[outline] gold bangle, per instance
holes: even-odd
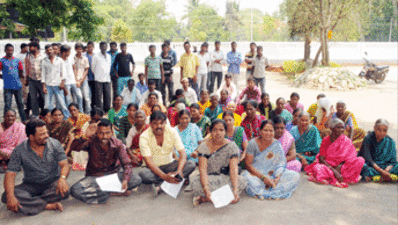
[[[61,175],[60,178],[66,179],[67,177],[65,175]]]

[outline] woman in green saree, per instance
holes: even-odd
[[[293,127],[290,132],[292,136],[293,136],[295,140],[296,150],[297,159],[301,161],[303,168],[310,164],[314,161],[317,154],[319,153],[320,145],[322,141],[318,129],[314,125],[310,124],[310,116],[308,112],[303,112],[299,118],[299,122],[298,126]]]
[[[382,182],[380,181],[389,182],[398,182],[398,167],[396,149],[396,144],[394,140],[387,135],[389,124],[386,120],[382,119],[378,119],[375,124],[374,131],[371,132],[365,137],[358,155],[365,157],[365,164],[360,174],[365,178],[366,181]]]

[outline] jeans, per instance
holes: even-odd
[[[83,100],[85,105],[84,113],[89,115],[91,110],[91,98],[90,91],[87,79],[85,80],[84,80],[80,88],[82,95]]]
[[[164,105],[166,105],[166,85],[168,89],[168,96],[169,101],[171,100],[174,94],[174,84],[172,76],[172,74],[168,74],[166,75],[165,76],[165,81],[162,85],[162,96]]]
[[[32,113],[34,116],[38,116],[40,112],[39,110],[39,106],[41,105],[38,100],[40,99],[45,100],[45,95],[43,91],[43,85],[41,82],[41,81],[29,79],[29,91],[30,101],[30,105],[32,109]]]
[[[222,72],[211,72],[211,81],[209,89],[209,94],[213,93],[214,92],[215,80],[217,76],[217,91],[220,88],[222,80],[223,75]]]
[[[117,95],[120,95],[121,94],[123,90],[127,85],[128,80],[132,79],[132,77],[128,76],[126,77],[119,77],[117,83]]]
[[[69,108],[69,105],[73,102],[75,102],[78,106],[79,111],[82,112],[83,112],[82,94],[80,88],[77,88],[76,84],[70,84],[65,86],[68,92],[68,94],[69,95],[65,96],[66,102],[66,104]]]
[[[45,97],[45,108],[49,109],[51,111],[53,108],[54,110],[54,99],[57,107],[57,108],[61,109],[64,115],[65,119],[69,118],[70,116],[70,114],[68,110],[65,102],[65,98],[64,91],[59,88],[61,87],[57,86],[46,86],[47,90],[47,93]]]
[[[142,183],[147,184],[154,184],[158,185],[163,182],[163,180],[152,172],[149,168],[145,167],[139,174],[142,180]],[[195,170],[196,166],[196,165],[193,161],[189,160],[187,160],[182,172],[184,176],[185,179],[188,179],[190,174]],[[163,172],[167,174],[168,173],[177,171],[178,165],[178,161],[177,160],[165,165],[159,166],[159,169],[163,171]]]
[[[162,92],[162,79],[148,79],[148,85],[150,81],[154,81],[156,86],[156,88],[154,88],[160,92]]]
[[[8,110],[12,108],[12,97],[14,94],[18,109],[21,121],[24,122],[27,120],[26,115],[24,110],[22,88],[19,89],[3,89],[4,93],[3,92],[4,98],[4,105],[5,103],[4,111],[4,115]]]
[[[199,92],[201,91],[203,90],[207,90],[207,73],[203,73],[205,74],[198,74],[197,78],[197,82],[199,87]],[[198,96],[201,94],[199,93],[199,95]]]
[[[259,86],[261,91],[261,93],[265,93],[265,87],[266,79],[265,77],[263,78],[253,78],[255,79],[255,83],[258,87],[259,83],[261,85]]]
[[[95,85],[95,81],[93,80],[89,81],[91,80],[88,80],[88,85],[90,90],[91,96],[91,108],[94,108],[96,105],[96,96]]]
[[[95,92],[96,100],[96,107],[97,107],[104,110],[105,114],[106,113],[110,110],[111,106],[111,82],[97,82],[96,80],[95,84],[95,88],[96,94]]]

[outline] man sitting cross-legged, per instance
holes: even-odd
[[[184,146],[177,131],[171,127],[166,125],[167,118],[165,114],[159,111],[155,111],[150,117],[150,127],[141,134],[139,146],[146,166],[140,173],[143,183],[148,184],[152,184],[155,198],[158,194],[160,189],[159,185],[164,181],[171,183],[178,183],[179,181],[176,176],[179,175],[183,178],[188,179],[189,175],[195,170],[195,164],[192,160],[187,160],[187,156],[185,152]],[[173,153],[176,150],[179,154],[179,160],[173,160]]]
[[[111,195],[123,195],[128,196],[131,190],[137,187],[141,184],[141,178],[137,175],[132,175],[132,163],[126,151],[125,145],[120,140],[113,137],[112,124],[108,119],[101,119],[96,123],[90,124],[87,130],[85,138],[74,140],[71,149],[79,151],[80,150],[88,151],[88,162],[86,172],[86,176],[71,187],[71,195],[77,199],[90,204],[105,204]],[[96,181],[96,177],[117,173],[122,185],[122,190],[126,190],[123,194],[119,194],[102,191]],[[120,166],[120,162],[123,168],[124,172],[119,172]]]
[[[14,149],[11,155],[4,181],[4,185],[5,191],[2,196],[2,202],[7,204],[7,209],[16,212],[21,212],[27,215],[35,215],[44,210],[58,210],[63,211],[63,207],[60,201],[67,198],[69,194],[69,187],[66,181],[69,171],[69,167],[65,153],[63,148],[58,140],[49,137],[45,122],[39,119],[33,119],[26,124],[26,134],[29,140],[25,140]],[[24,176],[22,184],[15,186],[15,178],[17,174],[23,169]]]

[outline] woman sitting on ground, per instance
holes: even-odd
[[[231,102],[231,98],[229,96],[227,91],[226,90],[222,90],[220,94],[220,97],[219,104],[223,111],[225,111],[229,102]]]
[[[299,124],[293,128],[290,132],[294,139],[295,139],[296,153],[297,158],[301,163],[304,168],[313,162],[314,162],[315,158],[319,151],[320,145],[322,141],[318,129],[314,125],[310,124],[310,115],[305,111],[299,118]]]
[[[331,185],[342,188],[347,188],[349,184],[353,184],[359,182],[361,179],[360,173],[365,161],[362,157],[357,157],[357,151],[349,138],[344,133],[344,122],[337,118],[333,118],[330,123],[330,126],[332,130],[331,135],[324,138],[321,145],[319,153],[316,157],[316,161],[305,168],[305,170],[309,176],[308,180],[318,183]]]
[[[285,99],[281,97],[276,100],[276,106],[275,110],[273,110],[270,114],[269,119],[273,120],[276,116],[280,116],[286,121],[284,122],[289,123],[293,118],[292,114],[287,110],[285,108]]]
[[[75,103],[71,103],[68,107],[68,109],[71,115],[72,116],[68,118],[68,120],[73,126],[75,130],[75,139],[78,139],[83,136],[82,128],[85,123],[89,121],[90,121],[90,116],[83,113],[79,112],[78,105]]]
[[[296,159],[296,153],[295,140],[288,130],[286,129],[285,122],[283,118],[278,116],[279,117],[275,117],[273,121],[275,126],[275,137],[273,137],[281,143],[281,145],[286,157],[287,164],[286,168],[293,171],[298,172],[300,172],[302,166],[300,161]]]
[[[264,118],[266,117],[262,116],[256,114],[258,105],[258,101],[251,100],[243,103],[244,108],[246,113],[246,116],[242,122],[241,125],[244,129],[248,140],[250,140],[258,136],[258,131],[259,133],[261,122],[266,119]]]
[[[223,117],[222,118],[225,122],[227,125],[227,129],[225,138],[226,138],[231,141],[235,142],[235,143],[238,147],[240,151],[241,156],[239,162],[243,161],[246,155],[246,150],[248,143],[247,137],[243,127],[239,126],[235,126],[235,122],[234,115],[231,111],[227,111],[223,113]]]
[[[230,141],[225,138],[227,127],[224,121],[216,119],[212,124],[210,128],[211,138],[207,139],[203,142],[202,142],[198,148],[199,164],[199,171],[200,175],[195,177],[192,181],[192,187],[194,196],[193,201],[194,207],[205,202],[211,202],[210,196],[212,192],[225,185],[229,185],[235,197],[232,203],[237,203],[240,199],[239,194],[246,188],[247,180],[238,174],[239,150],[235,143]]]
[[[271,112],[272,111],[276,108],[275,107],[270,101],[269,94],[267,93],[262,93],[261,100],[261,101],[258,107],[258,110],[262,116],[263,116],[267,119],[269,119],[269,116]]]
[[[359,128],[356,120],[354,114],[347,110],[346,109],[346,103],[341,100],[337,102],[336,107],[336,113],[333,114],[332,119],[334,118],[338,118],[342,120],[345,124],[345,130],[344,134],[349,137],[352,141],[358,152],[366,135],[366,133],[363,129]]]
[[[185,109],[184,109],[180,111],[179,112],[179,124],[175,128],[180,136],[181,139],[185,149],[185,151],[187,155],[187,159],[190,160],[195,161],[193,162],[198,163],[198,158],[197,160],[198,155],[196,150],[200,144],[203,140],[202,134],[199,128],[196,124],[191,123],[191,116],[189,111]]]
[[[228,95],[232,101],[235,101],[237,94],[237,90],[236,86],[232,81],[232,75],[228,74],[226,74],[225,77],[225,82],[221,84],[221,85],[217,92],[217,95],[221,96],[221,91],[225,90],[226,92],[227,90]]]
[[[299,94],[295,92],[293,92],[290,96],[290,101],[288,101],[285,105],[285,109],[289,111],[292,115],[295,109],[300,108],[303,112],[304,110],[304,106],[303,104],[299,102],[300,98]]]
[[[7,165],[10,158],[12,152],[15,147],[27,139],[25,131],[25,125],[20,122],[16,122],[16,111],[10,109],[5,112],[4,116],[4,120],[1,124],[0,131],[0,164],[1,170],[5,171]]]
[[[53,123],[47,124],[47,129],[50,137],[58,140],[64,148],[67,155],[69,154],[70,150],[68,147],[72,144],[73,140],[70,140],[70,134],[74,134],[74,128],[72,124],[68,121],[64,119],[63,111],[57,108],[55,108],[51,111],[52,118],[52,122]]]
[[[204,115],[210,118],[211,121],[213,121],[218,118],[216,117],[223,112],[222,108],[219,106],[218,97],[216,94],[212,94],[210,97],[210,100],[211,104],[209,108],[206,108]]]
[[[329,125],[330,122],[332,117],[335,112],[331,101],[329,98],[325,97],[326,98],[321,98],[318,102],[317,111],[315,121],[315,125],[318,129],[322,138],[323,138],[330,135],[331,131]]]
[[[191,122],[197,125],[201,131],[202,135],[203,138],[207,137],[206,136],[209,132],[209,128],[211,124],[211,123],[210,119],[206,116],[200,114],[200,107],[197,103],[193,103],[190,107],[191,116]]]
[[[303,111],[301,108],[296,108],[293,112],[293,120],[286,124],[286,130],[290,132],[290,131],[293,127],[298,125],[300,115],[302,115]]]
[[[273,122],[270,120],[266,120],[261,123],[259,137],[252,139],[247,148],[247,155],[245,161],[247,171],[243,172],[243,176],[247,179],[248,183],[246,191],[249,196],[255,196],[261,199],[283,199],[291,196],[299,184],[300,174],[291,170],[286,169],[286,158],[280,142],[274,139],[275,131]]]
[[[197,102],[198,106],[199,104],[200,110],[200,114],[203,115],[204,115],[205,110],[209,107],[211,106],[211,104],[209,98],[209,94],[207,90],[202,90],[200,93],[200,101]]]
[[[127,116],[122,117],[119,122],[119,132],[117,136],[117,138],[121,140],[125,145],[126,143],[126,138],[130,130],[135,123],[135,121],[134,116],[137,110],[139,110],[139,107],[137,103],[131,103],[127,105]]]
[[[170,122],[170,124],[173,128],[174,127],[179,124],[178,113],[179,111],[185,109],[190,109],[186,107],[186,102],[184,98],[180,98],[176,100],[169,106],[167,116]]]
[[[115,126],[112,127],[116,130],[115,131],[116,135],[118,135],[119,129],[119,123],[121,118],[128,115],[127,114],[126,106],[123,105],[123,97],[119,95],[118,95],[114,97],[113,102],[113,108],[109,110],[108,114],[108,118]]]
[[[183,89],[177,89],[174,96],[172,98],[170,102],[170,106],[173,106],[177,104],[177,100],[178,101],[181,99],[183,99],[185,104],[188,105],[192,103],[185,97],[185,93]]]
[[[233,113],[234,117],[235,124],[233,125],[237,126],[240,126],[242,121],[242,117],[239,114],[235,113],[234,113],[236,109],[236,103],[234,102],[229,102],[226,109],[222,111],[226,112],[224,111],[229,111]],[[224,119],[223,118],[224,113],[222,113],[216,118],[220,119]]]
[[[50,124],[52,122],[51,111],[49,109],[43,108],[45,109],[42,109],[40,113],[39,118],[45,122],[46,124]]]
[[[365,138],[362,144],[361,149],[357,155],[364,157],[366,162],[362,170],[361,174],[367,182],[371,181],[378,182],[398,182],[398,168],[396,148],[396,143],[391,137],[387,135],[390,124],[384,119],[378,119],[375,124],[374,131],[370,132]]]
[[[158,95],[155,93],[149,93],[148,98],[148,102],[143,105],[142,104],[141,110],[143,110],[148,118],[152,113],[152,108],[154,105],[158,105],[161,109],[162,112],[166,114],[167,113],[167,109],[162,105],[158,103],[158,99],[159,99]]]
[[[133,166],[136,167],[140,166],[142,163],[143,158],[142,157],[139,146],[140,135],[147,129],[151,126],[150,125],[145,123],[146,119],[145,113],[141,110],[137,110],[134,115],[134,119],[135,123],[130,130],[127,136],[126,141],[126,147],[127,152],[133,163]]]

